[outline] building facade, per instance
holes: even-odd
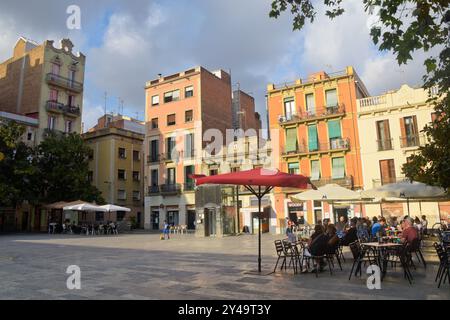
[[[358,114],[358,124],[361,142],[361,153],[364,176],[364,189],[371,189],[387,184],[405,180],[405,176],[402,172],[402,165],[407,162],[407,158],[417,151],[419,147],[428,142],[422,131],[424,127],[432,122],[435,116],[433,105],[427,101],[435,92],[429,92],[421,88],[412,88],[407,85],[403,85],[397,90],[390,91],[382,95],[363,98],[357,100]],[[413,216],[427,215],[431,224],[440,221],[440,215],[446,219],[450,213],[449,203],[425,202],[420,203],[412,202],[409,207]],[[407,214],[407,204],[399,202],[382,204],[383,213],[379,204],[366,204],[366,214],[371,217],[380,215],[401,217]]]
[[[278,85],[268,84],[267,97],[269,124],[271,132],[273,148],[280,156],[279,170],[286,172],[300,174],[310,177],[312,181],[317,187],[331,183],[335,183],[350,189],[359,189],[363,188],[362,168],[360,154],[359,134],[357,127],[357,114],[356,99],[368,96],[367,89],[352,67],[348,67],[344,70],[330,75],[322,71],[311,75],[306,79]],[[297,221],[298,216],[303,216],[307,222],[313,224],[325,218],[330,218],[333,222],[340,214],[346,214],[349,208],[332,208],[325,203],[309,201],[303,204],[293,204],[289,197],[301,191],[277,188],[274,192],[279,231],[284,230],[284,225],[287,217]],[[277,133],[278,139],[274,138],[273,132]],[[358,211],[353,205],[350,209]]]
[[[83,134],[83,138],[89,147],[93,150],[89,165],[90,169],[89,176],[91,183],[101,191],[103,197],[107,203],[130,208],[132,212],[105,213],[106,217],[99,215],[98,220],[125,221],[135,220],[138,227],[143,227],[144,217],[144,149],[144,123],[124,116],[105,115],[99,119],[98,124],[87,133]]]
[[[39,123],[38,133],[36,137],[37,144],[44,139],[46,130],[56,130],[68,133],[72,132],[81,133],[81,120],[83,97],[83,89],[85,61],[85,57],[82,53],[73,54],[73,43],[68,39],[60,40],[60,48],[56,48],[53,41],[47,40],[42,45],[21,37],[15,45],[12,57],[0,64],[0,111],[4,111],[38,119]]]
[[[145,169],[147,195],[145,199],[145,229],[160,230],[165,220],[172,225],[185,225],[189,229],[194,229],[196,219],[194,182],[189,176],[194,173],[203,173],[211,175],[220,173],[220,165],[213,161],[206,161],[206,159],[223,156],[225,141],[234,141],[232,87],[230,75],[222,70],[211,72],[202,67],[196,67],[189,70],[160,78],[147,82],[146,87],[146,137],[145,146],[147,163]],[[246,104],[245,110],[250,110],[249,121],[256,122],[256,116],[253,98],[250,102]]]

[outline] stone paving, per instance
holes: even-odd
[[[263,235],[263,270],[265,275],[255,275],[257,256],[257,236],[244,236],[220,238],[196,238],[192,235],[175,235],[168,241],[161,241],[158,234],[129,234],[103,237],[32,235],[0,235],[0,299],[47,299],[51,300],[80,299],[183,299],[187,300],[210,299],[382,299],[450,299],[450,284],[444,284],[439,290],[434,281],[437,268],[437,263],[430,263],[425,271],[422,265],[412,272],[415,278],[412,286],[403,278],[400,269],[390,271],[382,284],[382,290],[368,290],[366,284],[366,277],[347,279],[351,265],[350,253],[346,252],[347,260],[342,271],[335,269],[335,274],[321,273],[317,279],[314,274],[294,275],[285,271],[267,275],[272,270],[276,260],[273,241],[281,236]],[[81,269],[81,290],[68,290],[66,286],[67,277],[66,270],[69,265],[78,265]]]

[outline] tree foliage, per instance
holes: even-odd
[[[448,94],[450,87],[450,0],[363,0],[362,4],[366,12],[377,15],[379,20],[371,26],[370,35],[373,41],[378,47],[380,51],[392,51],[400,65],[405,64],[412,59],[412,54],[418,50],[429,52],[432,48],[440,52],[435,56],[430,56],[424,60],[427,74],[423,75],[424,87],[430,90],[434,87],[437,91],[437,95],[430,97],[429,102],[434,105],[437,117],[431,124],[426,126],[423,131],[429,141],[426,145],[421,147],[417,153],[411,156],[403,167],[403,172],[408,178],[449,189],[450,182],[450,98]],[[316,17],[317,11],[311,0],[273,0],[269,17],[278,18],[282,12],[289,10],[293,16],[293,30],[301,30],[307,22],[312,23]],[[325,14],[332,19],[344,13],[343,0],[322,0],[327,9]]]

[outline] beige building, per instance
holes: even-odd
[[[144,167],[144,154],[143,150],[144,132],[144,123],[134,119],[122,116],[105,115],[98,120],[98,124],[91,130],[87,133],[83,134],[83,138],[93,151],[89,166],[90,166],[89,178],[92,184],[98,188],[101,192],[103,197],[107,203],[127,207],[131,209],[130,213],[121,212],[108,214],[105,217],[100,214],[97,218],[100,222],[104,220],[121,221],[130,221],[131,216],[135,218],[138,226],[143,227],[144,210],[143,205],[144,195],[143,191],[144,185],[143,173]]]
[[[427,101],[431,93],[421,88],[412,88],[404,84],[400,89],[391,91],[379,96],[373,96],[357,100],[358,116],[358,123],[363,171],[364,189],[368,190],[382,185],[405,180],[402,170],[402,166],[410,155],[417,151],[420,146],[426,143],[426,137],[422,131],[426,124],[430,124],[434,116],[434,107]],[[450,203],[424,202],[410,204],[411,216],[427,215],[431,224],[440,220],[439,214],[446,217],[450,212]],[[407,203],[383,203],[383,216],[403,216],[407,214]],[[380,204],[365,205],[367,216],[371,217],[380,215]]]
[[[67,133],[72,132],[81,133],[81,116],[82,112],[85,57],[82,53],[73,53],[73,43],[68,39],[61,40],[59,48],[54,46],[54,41],[47,40],[43,43],[39,44],[24,38],[20,38],[15,45],[12,57],[0,64],[0,110],[37,119],[39,123],[39,128],[36,140],[37,144],[44,138],[46,130],[56,130]]]

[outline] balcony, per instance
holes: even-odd
[[[377,140],[378,150],[378,151],[382,151],[393,150],[393,139],[391,138],[392,139]]]
[[[195,189],[195,183],[193,182],[189,182],[191,183],[185,183],[183,187],[183,189],[185,192],[194,191]]]
[[[318,109],[311,111],[303,111],[299,113],[285,116],[279,116],[279,125],[284,126],[292,124],[303,123],[312,121],[316,121],[326,119],[341,117],[345,115],[345,108],[344,104],[340,104],[332,107],[326,107]]]
[[[80,116],[81,112],[79,107],[72,106],[68,106],[58,102],[50,100],[46,102],[46,109],[47,111],[59,113],[71,116]]]
[[[160,156],[159,154],[157,155],[153,155],[147,156],[147,164],[155,164],[160,162]]]
[[[162,159],[161,160],[167,163],[169,162],[173,162],[178,160],[179,156],[179,152],[174,150],[171,152],[167,152],[162,155]]]
[[[72,91],[77,93],[81,93],[83,90],[83,84],[79,82],[51,73],[46,74],[46,79],[47,83],[55,85]]]
[[[292,151],[284,151],[282,154],[283,157],[286,157],[302,155],[316,154],[336,152],[343,151],[350,151],[350,144],[349,139],[344,139],[335,139],[331,140],[331,143],[318,143],[316,147],[310,147],[305,143],[299,144],[296,150]]]
[[[180,193],[181,193],[182,187],[182,185],[180,184],[165,184],[160,186],[160,193],[163,195],[176,195]]]
[[[426,141],[425,136],[423,135],[415,134],[417,135],[401,136],[400,138],[400,142],[401,148],[408,148],[417,147],[425,145]]]
[[[148,195],[158,195],[160,193],[160,189],[158,185],[154,185],[156,186],[149,186],[148,189]]]
[[[346,176],[342,178],[337,178],[327,177],[321,178],[318,180],[314,180],[310,181],[317,187],[321,187],[324,186],[328,184],[337,184],[343,187],[350,188],[348,189],[353,189],[354,185],[353,176]]]

